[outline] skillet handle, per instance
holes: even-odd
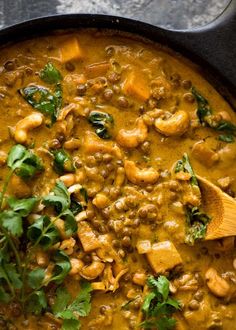
[[[169,36],[176,45],[180,45],[181,47],[186,48],[193,52],[198,54],[203,60],[211,64],[211,66],[230,82],[235,92],[236,84],[236,8],[236,0],[232,0],[230,2],[222,14],[209,24],[200,28],[190,30],[168,31]]]

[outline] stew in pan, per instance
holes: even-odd
[[[207,225],[211,220],[211,215],[205,213],[196,174],[206,177],[228,194],[234,197],[236,190],[236,116],[231,107],[214,88],[201,75],[198,68],[180,56],[158,45],[108,31],[82,30],[77,32],[65,32],[24,41],[2,48],[0,55],[0,181],[1,185],[0,204],[0,329],[82,329],[86,330],[103,329],[157,329],[161,330],[176,329],[236,329],[236,254],[234,237],[213,241],[204,241]]]

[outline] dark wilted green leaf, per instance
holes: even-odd
[[[45,270],[42,268],[37,268],[28,273],[28,282],[29,286],[33,289],[37,289],[41,286],[43,281],[45,277]]]
[[[95,129],[95,133],[101,138],[105,139],[109,139],[111,136],[111,132],[110,132],[114,122],[112,115],[109,114],[104,112],[96,111],[91,111],[89,115],[88,120],[92,125]]]
[[[54,162],[53,166],[55,170],[58,174],[62,174],[66,172],[74,172],[75,170],[71,156],[63,149],[60,149],[52,151],[52,153],[54,157]]]

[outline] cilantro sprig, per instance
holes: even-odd
[[[65,287],[59,287],[56,292],[56,296],[55,301],[52,307],[53,314],[58,318],[63,321],[62,326],[62,330],[80,329],[80,324],[79,317],[83,317],[87,316],[90,312],[91,308],[91,302],[90,304],[91,296],[91,292],[92,290],[90,282],[82,281],[80,283],[80,291],[76,298],[72,300],[71,296]]]
[[[160,276],[157,278],[150,276],[147,280],[147,284],[150,289],[150,293],[145,297],[144,302],[142,306],[142,311],[144,315],[144,321],[140,325],[141,328],[147,329],[170,330],[174,328],[176,324],[176,320],[172,317],[173,313],[180,309],[180,303],[175,299],[170,296],[169,287],[169,283],[168,279],[164,276]]]

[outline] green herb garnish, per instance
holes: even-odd
[[[55,171],[59,174],[63,174],[66,172],[74,172],[75,170],[75,169],[71,156],[63,149],[59,149],[57,150],[51,151],[54,157],[54,162],[53,166]]]
[[[55,84],[59,83],[62,79],[62,77],[61,73],[57,70],[53,64],[49,62],[49,63],[46,64],[44,68],[40,71],[39,75],[41,79],[45,82],[49,84]]]
[[[210,106],[208,101],[197,91],[195,87],[192,87],[191,90],[192,95],[195,97],[197,104],[197,115],[201,124],[204,124],[218,131],[223,131],[228,135],[221,135],[219,136],[219,140],[229,143],[235,142],[233,137],[236,133],[236,125],[235,125],[228,121],[222,120],[218,122],[214,121],[213,116],[213,111]]]
[[[187,221],[188,229],[187,227],[187,232],[185,240],[187,244],[193,245],[195,241],[202,239],[205,237],[207,226],[211,219],[207,214],[201,211],[200,211],[198,207],[187,207],[186,211]]]
[[[58,85],[54,94],[44,87],[34,85],[30,85],[30,86],[23,88],[19,90],[20,95],[34,108],[44,114],[45,116],[50,117],[52,125],[56,120],[61,106],[61,89],[60,85]]]
[[[188,155],[185,153],[182,158],[182,159],[177,161],[175,168],[175,173],[181,172],[186,172],[190,174],[191,175],[190,182],[192,186],[198,186],[198,182],[196,176],[190,163],[190,161]]]
[[[105,139],[109,139],[111,136],[111,129],[114,122],[112,115],[109,114],[104,112],[96,111],[91,111],[89,115],[88,120],[92,125],[95,129],[95,133],[101,138]]]
[[[169,283],[168,279],[164,276],[160,276],[157,278],[150,276],[147,281],[147,283],[151,291],[145,298],[142,306],[142,310],[144,315],[145,320],[140,324],[141,327],[147,329],[170,330],[174,328],[176,324],[176,320],[172,317],[173,313],[180,309],[180,303],[176,300],[170,297],[169,287]]]
[[[63,330],[80,329],[80,324],[79,317],[84,317],[88,315],[91,309],[91,302],[90,304],[91,297],[91,293],[92,289],[89,282],[81,281],[80,284],[80,291],[77,297],[73,301],[71,296],[68,292],[65,287],[59,287],[56,292],[56,297],[54,305],[52,307],[53,314],[58,318],[63,320],[62,328]]]

